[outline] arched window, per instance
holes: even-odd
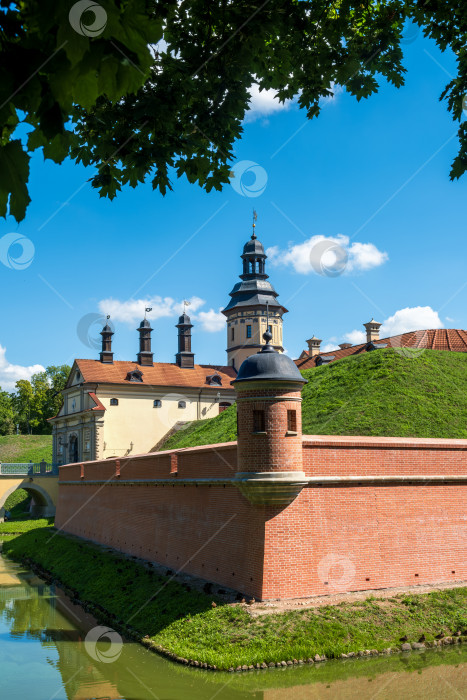
[[[178,408],[181,409],[185,409],[186,407],[186,402],[184,401],[179,401],[178,404]]]
[[[118,406],[119,402],[120,401],[116,398],[111,398],[110,401],[110,405],[113,406]]]
[[[162,404],[161,400],[157,399],[153,401],[153,407],[158,408],[162,406]]]

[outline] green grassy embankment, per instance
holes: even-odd
[[[31,461],[37,463],[43,460],[50,463],[52,460],[52,435],[9,435],[7,436],[0,436],[0,462],[27,462]]]
[[[303,371],[303,375],[308,381],[302,392],[302,408],[303,434],[316,435],[353,435],[449,438],[467,438],[467,354],[428,350],[418,353],[402,353],[389,348],[344,359],[330,365]],[[191,423],[171,437],[161,448],[165,450],[236,440],[236,407],[232,406],[215,418]]]
[[[401,647],[400,637],[405,636],[412,642],[426,634],[427,644],[443,630],[446,635],[467,628],[467,588],[444,590],[421,595],[401,595],[385,600],[370,597],[365,601],[342,603],[338,605],[252,617],[245,604],[226,604],[219,595],[206,594],[173,579],[170,572],[164,576],[133,560],[85,542],[43,529],[38,529],[13,537],[7,537],[3,544],[3,552],[14,559],[30,565],[35,563],[57,580],[91,611],[118,631],[139,640],[161,652],[223,669],[235,668],[239,666],[310,658],[317,654],[332,658],[343,653]]]

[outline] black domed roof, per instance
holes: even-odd
[[[191,320],[189,316],[185,313],[183,313],[179,318],[178,324],[176,325],[191,325]]]
[[[259,353],[250,356],[243,362],[239,370],[236,378],[231,384],[247,381],[260,380],[290,381],[299,382],[303,384],[307,383],[291,358],[284,354],[278,353],[268,342]],[[269,332],[264,334],[269,336]]]
[[[101,332],[102,333],[113,333],[113,331],[109,324],[107,323],[103,328]]]
[[[264,250],[263,244],[253,235],[251,239],[245,244],[243,250],[243,254],[249,255],[253,254],[260,255],[265,255]]]
[[[150,323],[147,319],[143,319],[140,324],[140,328],[151,328]]]

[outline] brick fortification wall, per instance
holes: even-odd
[[[232,483],[237,470],[237,443],[232,443],[61,467],[56,526],[68,532],[241,591],[258,599],[298,597],[355,590],[467,580],[467,440],[441,440],[397,438],[303,436],[303,467],[309,482],[289,506],[252,505]]]

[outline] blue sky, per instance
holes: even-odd
[[[73,357],[97,357],[98,350],[92,346],[97,329],[90,314],[111,313],[115,328],[114,347],[116,359],[134,359],[137,351],[137,325],[148,301],[153,307],[153,346],[156,360],[172,362],[176,351],[176,324],[180,301],[191,298],[194,324],[193,344],[197,363],[225,363],[226,332],[218,315],[241,271],[240,253],[251,231],[252,208],[258,211],[257,234],[267,249],[273,248],[266,268],[283,304],[290,310],[284,321],[284,343],[289,354],[296,358],[312,334],[321,337],[326,348],[349,338],[357,342],[363,323],[374,316],[388,333],[427,327],[467,327],[467,287],[465,219],[467,180],[449,181],[450,164],[457,150],[456,126],[438,96],[455,70],[455,58],[419,35],[405,46],[406,86],[398,90],[383,83],[378,95],[360,103],[343,91],[325,105],[319,119],[309,122],[295,104],[279,110],[270,98],[255,96],[243,139],[236,144],[237,175],[247,160],[257,164],[256,181],[252,169],[221,192],[208,194],[183,180],[174,180],[174,192],[164,197],[152,191],[150,184],[123,191],[113,202],[100,198],[87,181],[93,172],[69,162],[59,166],[33,156],[30,183],[32,202],[23,223],[0,220],[0,248],[12,233],[28,237],[35,248],[31,263],[18,270],[0,262],[0,292],[4,301],[0,337],[0,387],[11,390],[17,378],[29,376],[34,367],[73,361]],[[310,263],[310,251],[320,235],[338,242],[349,257],[344,273],[333,277],[315,273]],[[15,243],[9,248],[10,262],[22,251]]]

